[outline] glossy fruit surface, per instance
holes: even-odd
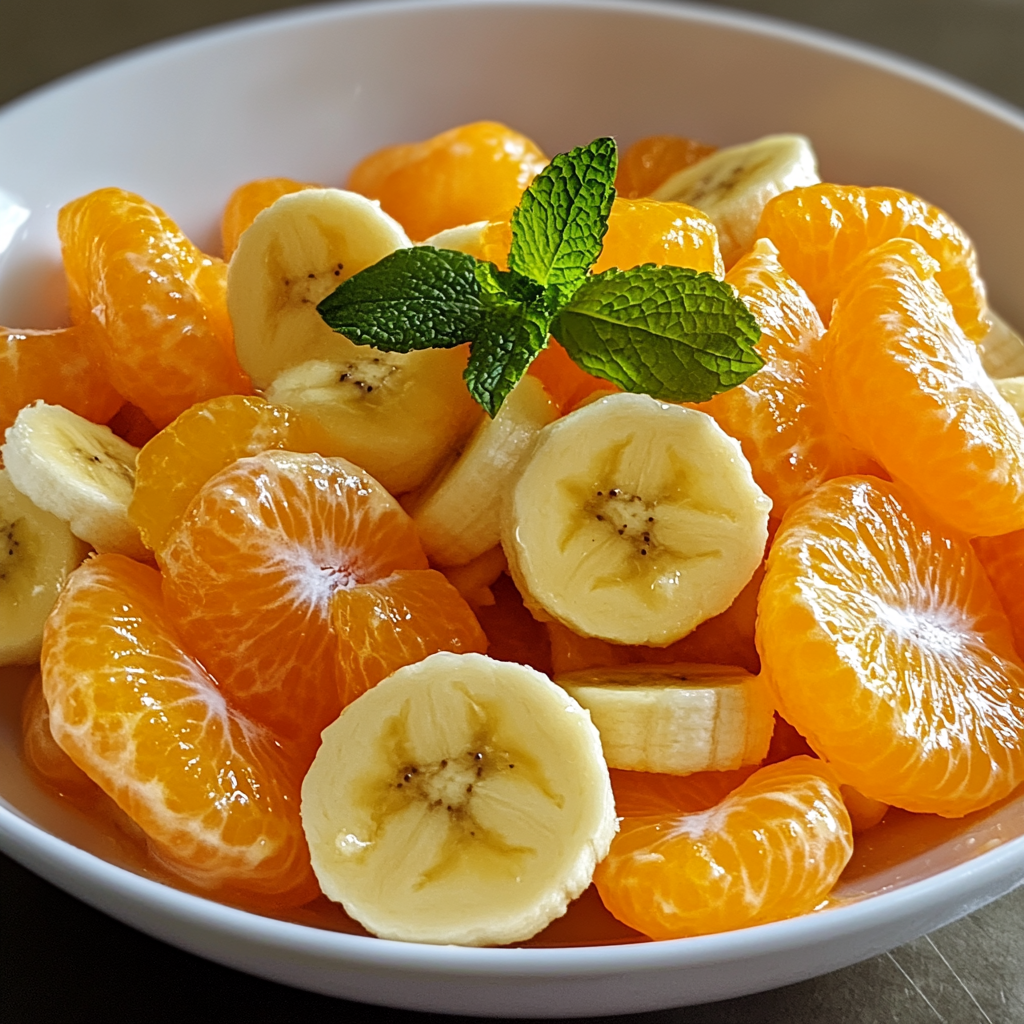
[[[411,569],[397,571],[381,579],[335,590],[331,599],[331,622],[338,639],[338,656],[340,663],[341,706],[346,706],[399,668],[412,664],[440,651],[487,653],[487,638],[469,605],[441,573],[434,570]]]
[[[299,819],[297,773],[282,755],[269,733],[231,708],[209,672],[186,652],[164,609],[158,572],[122,556],[101,554],[73,572],[47,625],[42,657],[43,689],[50,711],[50,727],[61,748],[143,829],[157,858],[194,885],[266,907],[298,905],[316,893]]]
[[[258,214],[271,205],[283,195],[321,186],[301,182],[285,177],[271,177],[247,182],[237,188],[229,198],[222,216],[221,228],[223,260],[230,261],[242,234],[252,223]]]
[[[759,598],[757,636],[762,662],[779,711],[831,765],[840,779],[871,798],[913,811],[957,817],[994,803],[1024,781],[1024,667],[1014,652],[1009,624],[983,569],[967,541],[944,528],[911,500],[899,485],[867,477],[850,477],[829,481],[789,511],[774,540]]]
[[[427,563],[410,517],[374,479],[346,460],[280,451],[269,451],[233,462],[203,485],[159,554],[168,609],[188,646],[214,675],[230,699],[287,739],[303,759],[317,749],[320,731],[340,714],[341,679],[337,652],[338,640],[330,624],[330,601],[335,590],[382,579],[401,569],[427,569]]]
[[[901,237],[917,241],[940,265],[936,280],[951,303],[958,323],[975,343],[985,337],[988,327],[984,286],[978,272],[976,252],[968,236],[946,213],[916,196],[895,188],[846,186],[824,183],[783,192],[765,206],[757,231],[758,237],[769,237],[779,250],[781,263],[808,293],[827,326],[833,302],[847,282],[848,271],[862,255],[891,239]]]
[[[83,196],[62,208],[57,219],[68,285],[72,322],[82,325],[90,322],[97,331],[107,376],[118,392],[141,409],[157,427],[163,427],[193,403],[222,394],[249,392],[249,381],[237,364],[226,306],[226,264],[202,253],[162,211],[135,194],[110,187]]]
[[[716,151],[716,147],[683,137],[668,135],[655,135],[638,140],[620,154],[615,184],[618,196],[627,199],[635,199],[649,196],[672,175],[698,162]]]
[[[547,158],[529,138],[497,122],[481,121],[454,128],[424,141],[385,148],[363,159],[350,174],[346,187],[380,202],[383,209],[401,223],[412,240],[421,241],[442,230],[467,223],[507,219],[534,176],[547,164]]]
[[[652,815],[624,818],[607,858],[597,867],[594,880],[605,906],[622,922],[658,940],[726,931],[810,912],[825,898],[853,853],[850,820],[828,768],[814,758],[798,757],[756,771],[712,808],[696,811],[659,811]]]
[[[867,254],[852,270],[838,298],[823,349],[823,381],[828,404],[840,429],[859,449],[869,454],[895,479],[902,481],[934,515],[970,536],[1005,534],[1024,527],[1024,427],[984,372],[976,347],[962,333],[936,280],[936,263],[917,242],[895,238]]]

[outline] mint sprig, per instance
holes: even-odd
[[[613,199],[617,155],[614,139],[602,138],[554,158],[525,192],[513,216],[508,271],[462,253],[422,246],[399,250],[348,279],[317,307],[328,326],[357,343],[398,352],[471,343],[465,379],[472,396],[493,416],[552,333],[581,368],[622,388],[672,401],[702,401],[745,380],[763,364],[754,347],[761,334],[753,316],[728,285],[710,275],[679,267],[645,266],[593,275],[588,272],[600,255]]]

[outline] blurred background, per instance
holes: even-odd
[[[424,1024],[442,1017],[349,1004],[264,982],[202,961],[141,935],[75,901],[6,858],[0,857],[0,976],[5,1020],[62,1022],[103,1020],[190,1021],[374,1021]],[[711,1005],[614,1018],[634,1024],[927,1024],[1021,1024],[1024,1020],[1024,887],[979,912],[904,947],[834,974],[776,991]],[[960,78],[1024,109],[1024,0],[724,0],[708,6],[726,6],[791,20],[898,52]],[[303,5],[272,0],[0,0],[0,104],[91,63],[133,48],[223,22]]]

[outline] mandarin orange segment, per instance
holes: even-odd
[[[885,803],[866,796],[850,785],[842,785],[840,789],[841,795],[851,820],[852,832],[856,834],[867,831],[882,821],[889,809],[889,805]]]
[[[269,449],[312,451],[305,427],[293,411],[254,396],[231,395],[215,398],[192,406],[150,440],[137,457],[135,490],[128,511],[129,517],[139,529],[145,544],[153,551],[160,551],[173,527],[185,512],[192,499],[207,480],[239,458],[255,455]]]
[[[350,174],[346,187],[380,202],[383,209],[401,223],[411,238],[421,241],[442,230],[464,224],[508,219],[527,186],[546,164],[548,159],[529,138],[497,122],[479,121],[451,129],[425,141],[384,148],[361,161]]]
[[[43,690],[50,709],[50,728],[61,748],[145,831],[154,854],[166,865],[198,887],[270,907],[302,904],[317,894],[299,818],[298,773],[287,764],[269,734],[228,705],[212,676],[185,650],[164,609],[158,572],[120,555],[102,555],[89,560],[71,575],[47,624],[42,653]]]
[[[157,429],[142,411],[131,403],[126,403],[108,420],[107,425],[114,434],[136,447],[141,449],[158,433]]]
[[[190,405],[218,395],[252,390],[235,357],[224,297],[226,268],[223,262],[200,252],[162,211],[138,196],[120,189],[106,188],[76,199],[61,210],[58,219],[73,323],[91,323],[98,331],[106,372],[117,391],[141,409],[158,428],[164,426]]]
[[[258,214],[271,205],[281,196],[308,189],[317,188],[322,186],[301,182],[285,177],[270,177],[247,182],[237,188],[229,198],[222,216],[221,232],[224,261],[230,261],[242,234],[253,222]]]
[[[536,620],[527,609],[517,588],[509,575],[503,573],[491,587],[495,603],[476,608],[476,616],[487,637],[489,657],[496,659],[526,664],[548,675],[552,674],[550,647],[544,625]]]
[[[563,414],[571,410],[582,400],[597,391],[615,390],[615,386],[608,381],[591,375],[577,365],[559,343],[550,338],[547,347],[540,352],[530,364],[527,372],[541,380],[546,390]]]
[[[967,339],[952,316],[949,304],[934,279],[935,263],[916,242],[896,238],[878,247],[857,264],[839,295],[824,347],[823,380],[827,399],[838,426],[856,446],[877,460],[894,479],[902,480],[934,515],[969,535],[998,535],[1024,528],[1024,427],[984,372],[976,347]]]
[[[376,581],[335,589],[331,601],[331,621],[338,640],[342,708],[395,671],[440,651],[487,653],[487,638],[468,604],[442,574],[434,570],[401,570]]]
[[[850,268],[864,254],[891,239],[899,237],[916,240],[940,265],[936,280],[951,303],[958,323],[973,342],[981,341],[989,330],[984,285],[978,273],[976,251],[964,231],[943,211],[906,191],[887,187],[865,187],[819,184],[785,191],[765,205],[757,230],[757,237],[769,237],[778,248],[782,265],[805,289],[827,325],[831,319],[832,303],[846,284]]]
[[[651,199],[617,199],[612,204],[602,251],[592,269],[595,274],[611,268],[626,269],[651,263],[661,266],[679,266],[710,273],[720,278],[724,276],[724,264],[719,250],[717,230],[707,215],[683,203],[658,201]]]
[[[727,433],[739,440],[757,483],[772,498],[774,515],[780,518],[791,504],[831,477],[873,471],[874,465],[866,455],[855,450],[837,428],[827,404],[819,374],[824,329],[819,316],[803,289],[787,274],[769,242],[761,241],[732,267],[726,277],[757,320],[762,332],[757,351],[764,361],[764,367],[741,384],[695,407],[711,415]]]
[[[997,595],[1010,623],[1018,656],[1024,659],[1024,572],[1024,529],[1006,535],[991,537],[975,538],[973,546]]]
[[[707,810],[716,805],[737,788],[758,769],[754,766],[726,771],[705,771],[683,776],[658,773],[609,769],[617,815],[621,817],[664,817]]]
[[[849,477],[828,482],[789,511],[773,543],[759,600],[757,638],[763,666],[780,712],[833,767],[841,781],[857,788],[865,796],[909,810],[958,817],[994,803],[1024,781],[1024,667],[1014,652],[1009,624],[981,565],[967,541],[944,528],[910,500],[899,485],[867,477]]]
[[[598,865],[593,878],[606,908],[619,920],[657,940],[726,931],[795,916],[813,910],[829,893],[853,852],[850,820],[829,769],[813,758],[799,757],[758,770],[713,808],[696,812],[660,812],[650,816],[624,818],[606,859]]]
[[[96,423],[104,423],[114,415],[124,401],[109,382],[98,348],[99,341],[96,331],[89,323],[60,330],[46,331],[25,330],[15,331],[0,327],[0,378],[4,382],[0,392],[0,438],[13,423],[20,409],[38,399],[52,405],[60,405]]]
[[[626,199],[647,198],[672,175],[698,162],[716,151],[716,147],[683,137],[670,135],[656,135],[637,140],[620,155],[615,183],[617,195]]]
[[[346,460],[280,451],[269,451],[236,461],[204,483],[158,553],[168,611],[191,650],[215,676],[227,697],[286,739],[298,758],[311,759],[323,728],[340,714],[342,682],[330,616],[331,597],[337,589],[380,580],[400,569],[428,568],[412,520],[375,480]]]

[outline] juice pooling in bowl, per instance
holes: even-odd
[[[668,709],[674,708],[682,701],[691,701],[694,693],[685,672],[678,671],[673,667],[686,658],[674,654],[673,648],[660,648],[648,646],[652,638],[640,638],[639,646],[634,640],[633,647],[620,641],[614,642],[616,638],[601,635],[594,637],[579,637],[572,642],[590,651],[592,657],[596,656],[597,660],[593,664],[596,669],[600,670],[602,664],[613,664],[634,674],[639,683],[640,673],[636,673],[629,667],[638,663],[649,664],[653,662],[660,662],[672,678],[672,682],[644,683],[630,687],[623,698],[627,701],[613,714],[620,716],[625,715],[628,719],[635,715],[636,699],[649,697],[663,702],[659,706]],[[606,511],[616,517],[621,509],[624,513],[621,521],[609,527],[613,535],[620,539],[619,543],[632,545],[635,539],[637,557],[649,557],[651,553],[672,550],[677,544],[677,534],[691,531],[686,536],[692,537],[693,521],[685,524],[677,522],[665,511],[661,511],[663,499],[659,496],[653,498],[645,494],[631,493],[630,494],[600,495],[596,497],[602,499],[601,508],[595,507],[592,513],[596,522],[604,522],[604,519],[597,520],[597,516],[604,516]],[[460,589],[465,596],[457,599],[463,603],[457,606],[466,609],[467,623],[473,623],[477,618],[485,627],[489,627],[490,638],[495,650],[502,649],[510,632],[509,625],[502,629],[500,617],[496,618],[494,613],[487,613],[487,607],[501,608],[505,598],[501,596],[508,591],[508,583],[500,580],[503,567],[500,551],[495,554],[495,546],[498,536],[494,536],[489,548],[485,546],[487,535],[481,528],[477,545],[483,544],[482,553],[469,564],[463,565],[446,564],[441,566],[451,581],[448,585],[457,595]],[[322,406],[331,399],[331,389],[340,384],[354,389],[367,397],[375,394],[393,373],[389,368],[398,365],[389,358],[385,362],[385,368],[375,376],[372,367],[367,367],[360,362],[357,374],[353,375],[347,366],[337,368],[336,380],[324,376],[318,369],[305,366],[301,373],[296,372],[291,379],[287,389],[283,386],[278,395],[274,395],[274,401],[279,402],[286,393],[294,403],[291,407],[292,411],[299,407],[298,420],[310,419],[315,423],[315,417],[306,416],[310,409]],[[480,420],[478,415],[458,428],[461,436],[457,437],[447,458],[451,461],[465,445],[465,439],[471,433],[476,440],[466,449],[466,453],[476,452],[474,468],[469,474],[470,462],[464,462],[466,476],[478,476],[481,454],[498,452],[502,450],[495,438],[495,431],[489,428],[492,422],[488,419]],[[569,314],[565,313],[559,323],[552,325],[552,329],[563,344],[563,349],[569,353],[573,358],[582,360],[584,365],[580,372],[593,379],[597,366],[593,360],[593,352],[589,356],[586,351],[586,342],[581,340],[582,336],[578,330],[573,333]],[[550,941],[557,942],[563,941],[571,935],[573,916],[578,925],[582,918],[582,914],[591,912],[588,907],[596,911],[599,907],[592,893],[573,906],[563,924],[555,924],[549,929]],[[406,615],[406,621],[413,621],[417,610],[405,600],[397,601],[385,595],[379,599],[375,596],[370,602],[374,609],[372,614],[381,615],[381,623],[397,615],[399,619]],[[744,456],[752,461],[755,469],[754,478],[760,483],[763,478],[766,482],[763,486],[767,487],[767,481],[772,479],[770,466],[766,464],[758,468],[760,455],[756,437],[746,438],[737,431],[737,438],[742,448]],[[365,586],[370,582],[350,579],[334,580],[335,575],[343,574],[338,572],[339,565],[332,566],[327,562],[316,569],[326,571],[327,590],[329,594],[345,594],[361,586]],[[529,587],[523,576],[519,581],[527,607],[538,616],[547,617],[550,613],[546,607],[547,598],[545,594]],[[605,925],[597,925],[601,919],[599,914],[590,919],[591,939],[600,935],[602,930],[606,939],[625,938],[630,934],[622,930],[616,932],[609,919],[604,918]],[[870,451],[869,458],[865,456],[858,466],[860,472],[878,473],[889,469],[884,458],[876,451]],[[861,850],[878,849],[879,845],[885,846],[883,838],[888,827],[884,824],[875,829],[869,829],[865,836],[871,837],[860,845]],[[857,877],[862,878],[865,867],[864,856],[858,858],[856,852],[847,873],[853,885],[846,885],[846,893],[852,893],[855,888]],[[588,306],[584,300],[590,296],[581,296],[576,307],[571,306],[573,298],[562,294],[561,299],[562,307],[579,316],[591,315],[592,306]],[[311,912],[321,914],[321,920],[327,922],[335,914],[334,920],[338,922],[337,911],[330,911],[325,907],[321,910],[313,910],[313,905],[308,909],[290,911],[298,920],[310,920],[309,916]],[[322,433],[318,438],[305,442],[297,442],[299,452],[316,451],[327,454],[328,442]],[[402,496],[402,503],[412,514],[412,520],[415,524],[421,500],[421,496],[414,487],[408,494]],[[286,761],[298,759],[301,763],[303,757],[295,746],[289,750],[291,739],[284,735],[280,741],[284,749],[283,756]],[[322,171],[295,175],[293,180],[300,183],[304,180],[325,180],[328,176]],[[749,383],[742,386],[750,391],[750,400],[756,403],[759,399],[756,376],[749,378]],[[531,628],[535,646],[543,645],[547,632],[545,627]],[[722,628],[715,625],[720,616],[713,615],[714,609],[709,609],[710,620],[697,630],[707,631]],[[737,729],[742,730],[743,726],[732,723],[727,725],[724,719],[712,718],[731,736]],[[677,805],[671,810],[673,815],[692,813],[700,814],[704,811],[695,809],[689,810],[682,805]],[[462,233],[462,246],[473,249],[472,231],[467,230]],[[19,469],[16,454],[13,460],[15,473],[25,487],[25,466]],[[802,485],[813,488],[823,477],[816,477],[813,469],[805,478],[809,482]],[[970,830],[977,822],[956,822],[948,827],[954,832],[961,827]],[[455,641],[450,637],[438,637],[436,643],[440,645],[440,649],[451,649],[450,644]],[[621,270],[625,269],[629,257],[627,253],[620,253],[616,257]],[[621,388],[630,384],[621,378],[608,382],[614,386],[607,389],[613,391],[616,387]],[[516,262],[514,251],[510,263],[512,269],[522,273],[523,262]],[[897,825],[905,824],[907,818],[894,811],[890,813]],[[616,399],[612,397],[598,397],[598,401],[593,408],[598,409],[601,402],[608,402],[614,406]],[[565,393],[564,389],[556,399],[563,412],[572,415],[570,410],[563,406],[564,398],[560,396]],[[773,257],[770,249],[762,247],[762,259],[770,261]],[[592,717],[600,730],[600,714],[595,706]],[[651,757],[659,756],[653,746],[648,746],[645,739],[640,745],[647,746]],[[639,515],[641,504],[649,506],[653,500],[654,504],[645,515]],[[998,819],[1000,814],[999,807],[987,813],[993,820]],[[287,444],[273,443],[274,448],[280,446],[283,451],[288,451],[292,445],[291,441]],[[535,433],[546,428],[541,424],[534,424],[528,429]],[[800,501],[800,494],[788,497],[788,505]],[[324,296],[310,293],[310,304],[314,303]],[[531,444],[523,444],[522,449],[527,459]],[[506,471],[511,474],[521,471],[514,466],[507,466]],[[609,235],[608,244],[608,252],[614,252],[613,241]],[[701,513],[714,517],[715,513],[713,509],[704,509]],[[429,649],[414,646],[418,653],[429,654]],[[532,621],[530,617],[520,618],[515,621],[525,624]],[[837,892],[837,898],[843,899],[844,889],[842,885]],[[380,672],[376,671],[369,677],[375,681],[380,677]],[[328,458],[335,458],[345,452],[331,452]],[[1005,656],[1012,663],[1017,654],[1009,653]],[[415,568],[408,571],[426,572],[431,571],[425,568]],[[714,400],[708,408],[709,412],[716,413]],[[778,515],[786,510],[781,505],[775,511]],[[490,599],[495,599],[497,603],[493,605],[483,604]],[[39,395],[53,402],[56,396]],[[689,396],[691,401],[706,396],[700,395]],[[539,367],[537,376],[544,382],[544,377]],[[686,644],[689,638],[685,638],[676,642],[682,645]],[[677,745],[686,741],[677,737],[674,741]],[[745,771],[738,765],[729,771]],[[191,513],[186,508],[184,514],[186,520]],[[728,423],[723,419],[723,424],[729,433]],[[771,524],[770,535],[774,532],[775,524]],[[48,415],[44,407],[40,412],[44,416]],[[501,214],[488,214],[486,216],[497,216],[500,220]],[[454,223],[446,226],[453,228],[460,226]],[[345,701],[347,697],[339,696],[339,702]],[[481,644],[481,640],[477,639],[469,642]],[[445,241],[456,244],[451,237]],[[400,484],[393,484],[394,488],[399,490]],[[651,528],[648,519],[653,520],[654,524]],[[779,370],[783,368],[785,364],[779,363]],[[833,475],[826,470],[824,476]],[[326,399],[320,396],[326,391]],[[601,534],[595,534],[595,538],[601,538]],[[750,644],[750,636],[744,641]],[[294,194],[301,199],[302,193]],[[823,340],[827,343],[828,338],[826,334]],[[415,239],[417,232],[411,230]],[[288,408],[290,403],[286,402],[284,408]],[[740,590],[744,581],[739,581]],[[333,366],[329,372],[335,373]],[[669,509],[670,505],[665,505],[665,510]],[[349,377],[342,379],[347,372]],[[563,338],[559,332],[566,333]],[[371,147],[364,147],[365,152]],[[801,283],[797,277],[798,287]],[[465,341],[473,341],[467,337]],[[251,457],[249,452],[243,453]],[[96,443],[101,444],[97,437]],[[766,125],[766,130],[772,126]],[[642,556],[640,551],[646,551]],[[817,742],[812,736],[812,742]],[[736,779],[737,784],[742,780]],[[997,611],[996,616],[1002,613]],[[496,630],[495,623],[499,624]],[[172,525],[172,529],[178,528]],[[345,927],[354,928],[350,925]]]

